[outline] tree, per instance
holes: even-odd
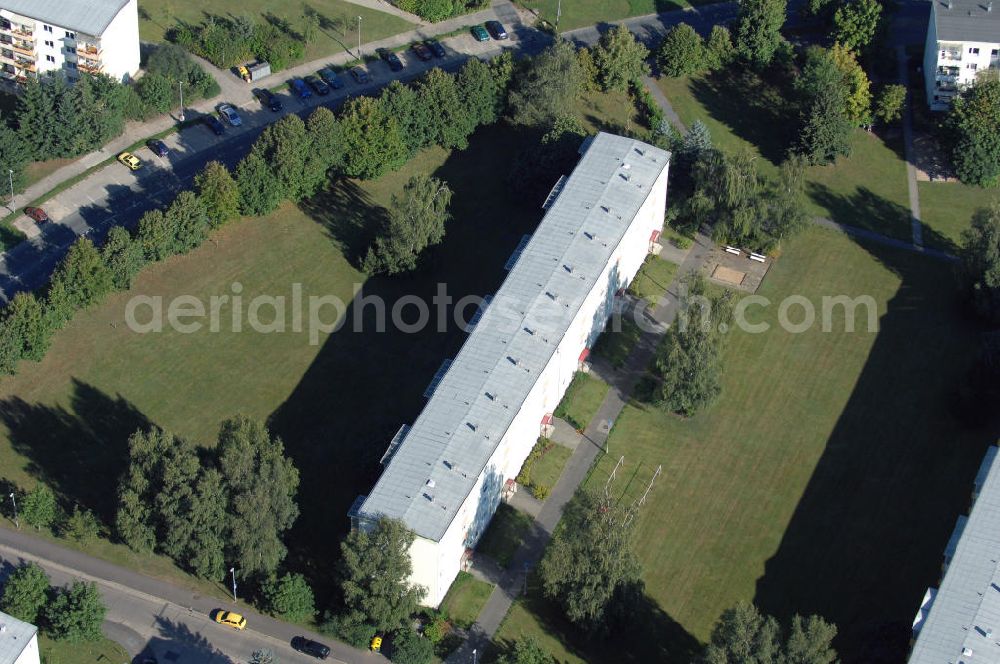
[[[430,664],[434,659],[434,647],[432,642],[418,634],[408,626],[395,632],[392,637],[389,658],[394,664]]]
[[[945,121],[945,127],[951,135],[952,150],[951,157],[958,177],[963,183],[984,186],[994,186],[1000,179],[1000,80],[981,80],[955,98]]]
[[[735,45],[737,53],[745,60],[757,67],[767,66],[772,60],[782,40],[780,30],[786,18],[786,0],[740,0],[737,29],[735,36]]]
[[[374,179],[387,172],[398,168],[406,161],[408,154],[406,145],[403,141],[396,119],[388,115],[378,99],[363,96],[350,99],[344,106],[339,117],[345,158],[343,168],[344,175],[364,179]]]
[[[75,310],[84,308],[102,300],[113,288],[113,276],[97,250],[88,238],[82,237],[75,241],[53,274],[51,281],[65,287],[66,304]]]
[[[632,522],[607,498],[585,491],[576,494],[567,506],[559,526],[550,543],[538,568],[545,596],[559,604],[569,620],[589,630],[607,629],[606,613],[619,587],[639,578],[640,568],[637,560],[631,550]]]
[[[253,651],[248,664],[278,664],[279,662],[278,658],[272,650],[266,648],[262,648]]]
[[[18,359],[28,359],[39,362],[45,355],[49,347],[53,331],[46,316],[42,302],[30,291],[21,291],[14,296],[4,312],[7,325],[7,332],[12,339],[16,339],[18,348]]]
[[[381,107],[386,115],[395,119],[397,123],[400,137],[406,147],[407,155],[411,156],[419,150],[431,144],[432,108],[420,103],[417,98],[417,91],[397,80],[393,80],[383,89],[380,99]]]
[[[850,138],[854,126],[848,114],[848,102],[849,92],[843,72],[829,50],[811,46],[806,52],[806,60],[800,76],[796,81],[796,88],[801,99],[800,128],[797,149],[811,164],[822,165],[834,161],[838,155],[850,155]]]
[[[60,535],[78,542],[87,542],[93,540],[100,534],[101,526],[93,512],[86,508],[82,508],[77,504],[70,515],[60,524],[59,531]]]
[[[785,645],[785,661],[789,664],[833,664],[838,661],[836,652],[832,647],[832,642],[838,632],[836,626],[827,622],[818,616],[812,615],[807,618],[796,615],[792,618],[790,632]]]
[[[974,310],[979,316],[992,323],[1000,322],[1000,202],[995,202],[990,208],[978,210],[973,216],[971,226],[963,232],[960,256],[963,287]]]
[[[430,142],[448,149],[456,148],[463,149],[468,146],[468,137],[476,127],[476,119],[469,111],[465,101],[459,97],[458,88],[454,77],[437,68],[432,68],[419,82],[417,88],[417,104],[421,107],[434,110],[428,128],[428,137]]]
[[[700,120],[695,120],[690,126],[684,136],[678,154],[678,161],[685,164],[688,169],[712,148],[712,142],[710,133],[708,127]]]
[[[443,240],[447,223],[451,218],[448,208],[453,193],[446,184],[436,178],[421,174],[411,177],[405,186],[402,197],[393,195],[387,223],[383,233],[377,238],[363,261],[363,269],[369,274],[385,273],[394,274],[415,269],[420,255],[425,248],[438,244]]]
[[[46,609],[46,619],[49,626],[48,633],[55,639],[73,642],[96,641],[102,638],[101,626],[106,613],[106,608],[96,584],[79,581],[75,581],[72,585],[59,591]]]
[[[299,513],[295,498],[299,483],[298,472],[291,460],[286,457],[283,442],[272,435],[264,424],[243,416],[237,416],[222,423],[218,444],[219,466],[229,494],[227,555],[229,560],[240,560],[243,574],[272,573],[285,557],[287,551],[281,537],[293,524]]]
[[[174,238],[174,253],[183,254],[199,246],[205,241],[209,228],[209,218],[201,201],[195,193],[189,190],[183,190],[178,194],[165,213],[166,224],[173,230]]]
[[[49,488],[43,484],[38,483],[33,490],[21,499],[21,517],[24,521],[40,530],[52,525],[58,515],[58,507],[55,496]]]
[[[37,624],[39,615],[47,600],[49,589],[49,578],[41,567],[35,563],[29,562],[20,565],[10,573],[3,587],[3,593],[0,599],[0,608],[6,613],[28,623]]]
[[[833,61],[842,74],[846,91],[846,105],[845,110],[848,118],[855,126],[864,126],[871,123],[871,99],[870,82],[865,72],[858,63],[855,54],[840,44],[834,44],[829,53]]]
[[[355,529],[341,542],[341,557],[338,570],[339,582],[345,608],[347,624],[370,624],[380,631],[391,631],[405,624],[417,608],[426,591],[423,587],[411,587],[408,582],[412,567],[409,550],[416,537],[402,521],[383,517],[369,529]]]
[[[144,266],[146,262],[142,245],[138,239],[133,239],[127,230],[120,226],[114,226],[109,231],[101,251],[102,258],[110,271],[112,276],[113,287],[118,290],[125,290],[131,287],[134,279]]]
[[[29,148],[21,137],[5,123],[0,122],[0,163],[5,164],[4,168],[14,172],[8,174],[12,180],[15,192],[21,191],[25,183],[25,169],[31,158]]]
[[[493,124],[498,120],[500,108],[498,84],[494,77],[491,67],[478,58],[469,58],[458,73],[456,81],[459,96],[466,108],[469,115],[473,122],[474,127]]]
[[[304,577],[300,574],[287,573],[279,577],[268,579],[263,585],[262,590],[267,610],[283,619],[293,622],[300,622],[313,618],[316,612],[313,592]]]
[[[158,521],[153,506],[161,485],[162,467],[166,458],[169,465],[185,465],[172,460],[183,452],[184,443],[168,432],[155,427],[147,431],[137,430],[128,439],[129,463],[124,475],[119,481],[115,527],[118,537],[132,549],[142,552],[152,551],[156,545]]]
[[[281,203],[283,193],[281,184],[273,174],[262,156],[257,151],[253,150],[237,164],[236,179],[240,191],[241,209],[242,214],[249,216],[263,216],[273,211]]]
[[[678,77],[695,74],[706,68],[705,48],[701,36],[689,25],[682,22],[668,30],[657,51],[657,64],[662,73],[670,77]]]
[[[41,160],[54,156],[55,151],[52,127],[54,122],[55,110],[55,100],[44,84],[34,77],[30,77],[22,86],[16,115],[19,135],[31,158]]]
[[[508,98],[508,106],[511,119],[515,124],[541,126],[548,124],[555,118],[572,113],[575,102],[582,90],[583,77],[575,50],[571,43],[561,39],[525,64],[523,73],[514,80]]]
[[[310,146],[303,169],[303,191],[316,192],[326,183],[329,171],[337,169],[342,165],[344,156],[339,125],[332,111],[324,107],[318,107],[309,116],[306,125]]]
[[[137,240],[142,249],[145,261],[154,262],[163,260],[171,255],[175,241],[173,232],[167,222],[164,212],[158,209],[154,209],[143,214],[138,223]]]
[[[880,122],[887,124],[895,121],[901,118],[904,105],[906,101],[906,86],[899,84],[889,84],[882,87],[875,99],[874,119]]]
[[[259,154],[269,167],[280,188],[280,198],[287,198],[296,201],[314,192],[305,190],[303,176],[307,155],[311,148],[304,122],[297,114],[290,114],[284,116],[274,123],[268,126],[253,145],[253,151]]]
[[[213,160],[207,163],[200,173],[194,178],[194,184],[203,207],[207,216],[209,224],[212,228],[217,228],[239,216],[240,210],[240,189],[227,168],[221,162]]]
[[[499,658],[498,664],[552,664],[553,658],[539,646],[533,637],[529,635],[516,641],[510,651]]]
[[[832,664],[837,661],[836,652],[831,648],[831,643],[837,632],[836,627],[815,616],[804,619],[797,615],[792,618],[790,633],[787,640],[783,637],[781,627],[775,618],[763,614],[752,604],[742,603],[724,612],[713,630],[703,657],[704,664]]]
[[[649,67],[646,62],[650,51],[634,37],[626,25],[617,25],[602,35],[600,41],[593,51],[593,57],[597,72],[597,80],[603,91],[627,91],[630,85],[649,73]]]
[[[181,564],[202,578],[216,580],[221,579],[225,572],[225,541],[227,530],[227,519],[226,508],[229,498],[221,473],[215,468],[202,468],[194,489],[193,498],[187,512],[190,523],[188,544],[178,555]]]
[[[736,54],[732,40],[732,36],[728,28],[722,25],[714,25],[704,49],[704,58],[706,67],[713,71],[725,68],[732,62]]]
[[[857,53],[868,47],[874,39],[878,31],[883,9],[882,4],[876,0],[851,0],[839,6],[834,15],[834,26],[833,37],[835,41],[853,52]]]
[[[544,202],[546,196],[561,175],[570,171],[579,158],[579,148],[587,133],[577,116],[573,114],[556,118],[537,146],[533,145],[522,150],[515,158],[508,176],[508,182],[511,189],[521,196],[540,205]]]
[[[661,379],[659,402],[670,411],[687,416],[692,415],[714,401],[721,392],[721,354],[724,347],[724,332],[731,320],[732,306],[728,296],[709,297],[704,279],[696,275],[684,279],[681,301],[682,318],[667,330],[657,352],[656,367]],[[698,306],[698,319],[693,319],[695,306]]]
[[[507,111],[509,94],[514,75],[516,63],[511,49],[504,49],[502,53],[491,60],[488,65],[492,78],[496,85],[496,113],[498,118]]]

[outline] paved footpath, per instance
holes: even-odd
[[[922,224],[916,174],[915,153],[913,146],[912,96],[909,89],[908,81],[907,55],[904,45],[897,45],[896,50],[897,56],[899,81],[907,90],[903,110],[903,131],[910,214],[913,244],[918,247],[923,247]]]
[[[644,331],[621,369],[609,372],[604,371],[601,376],[610,386],[609,392],[583,434],[583,442],[577,446],[521,546],[515,554],[507,570],[502,573],[490,597],[469,633],[469,638],[446,661],[455,664],[473,661],[473,651],[480,654],[495,634],[517,596],[523,592],[528,575],[541,558],[566,505],[589,473],[592,466],[605,447],[611,427],[628,401],[635,386],[652,362],[661,337],[677,315],[677,289],[683,277],[700,269],[713,246],[711,239],[700,232],[665,294],[658,302]]]

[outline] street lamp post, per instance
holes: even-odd
[[[183,84],[180,80],[178,83],[179,87],[180,106],[179,117],[179,121],[183,123],[185,119],[184,113],[183,90]]]
[[[11,500],[13,505],[14,515],[15,524],[17,529],[19,529],[19,521],[18,517],[16,501],[14,492],[10,492],[9,496]]]
[[[358,26],[358,59],[361,60],[362,58],[362,50],[361,52],[362,39],[361,30],[362,16],[357,16]]]
[[[8,169],[10,189],[10,199],[9,208],[13,213],[14,209],[13,205],[14,199],[14,191],[12,179],[13,171],[12,169]]]
[[[238,601],[237,598],[237,590],[235,574],[235,567],[231,567],[229,570],[232,576],[232,582],[233,594],[234,602]]]
[[[476,664],[477,660],[477,649],[474,649],[472,653],[473,655],[473,664]]]
[[[557,5],[556,19],[555,24],[556,32],[558,35],[559,29],[559,23],[561,15],[561,0],[558,0]]]

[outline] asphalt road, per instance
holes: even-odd
[[[163,664],[217,664],[247,662],[255,649],[268,648],[275,652],[283,664],[316,664],[317,660],[293,650],[290,646],[292,637],[302,635],[326,644],[332,649],[327,664],[366,662],[373,664],[388,661],[379,654],[357,650],[339,642],[257,613],[244,603],[205,596],[63,547],[53,542],[35,537],[25,532],[0,527],[0,576],[6,576],[14,566],[26,561],[35,561],[44,568],[54,585],[63,585],[78,579],[97,583],[108,608],[104,629],[106,635],[123,646],[134,657],[152,654]],[[214,609],[233,610],[246,616],[248,625],[244,632],[216,624],[210,617]]]

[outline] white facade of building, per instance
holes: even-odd
[[[418,536],[410,551],[413,568],[411,582],[427,589],[424,603],[437,607],[460,570],[468,550],[475,546],[498,507],[505,484],[516,476],[540,434],[542,423],[554,410],[579,367],[583,352],[592,345],[610,318],[616,293],[630,282],[650,250],[651,237],[662,229],[666,202],[669,153],[635,140],[601,133],[591,141],[576,169],[564,183],[542,222],[513,263],[510,273],[455,359],[433,389],[429,402],[411,429],[402,431],[390,448],[385,469],[370,495],[358,501],[350,514],[354,527],[365,527],[381,515],[402,519]]]
[[[71,80],[77,79],[81,72],[94,74],[103,73],[123,82],[127,81],[138,71],[140,64],[137,0],[0,0],[0,76],[7,80],[23,82],[27,77],[62,71]]]
[[[923,64],[927,102],[932,110],[947,110],[955,96],[975,82],[983,72],[997,68],[1000,63],[1000,3],[994,12],[991,0],[933,0],[926,38]]]
[[[37,636],[37,627],[17,619],[7,614],[0,612],[0,664],[40,664],[40,657]]]

